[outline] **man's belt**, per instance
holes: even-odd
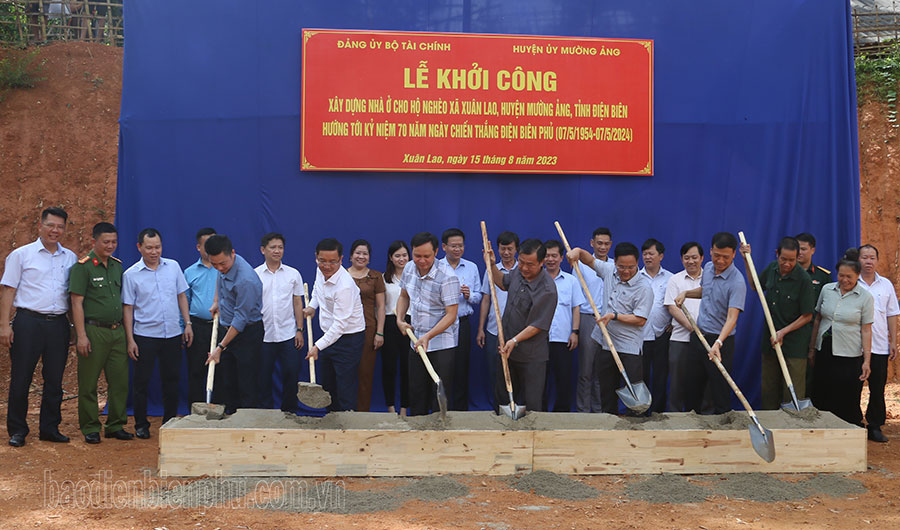
[[[190,316],[191,321],[197,322],[200,323],[212,325],[213,324],[213,320],[209,320],[196,316],[191,315],[193,316]]]
[[[65,313],[59,314],[46,314],[37,312],[22,308],[17,308],[16,311],[18,313],[26,314],[32,317],[44,320],[54,320],[62,318],[65,318]]]
[[[122,322],[117,322],[107,323],[89,319],[84,322],[88,325],[114,330],[122,326]]]

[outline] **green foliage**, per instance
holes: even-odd
[[[15,42],[19,41],[19,36],[17,30],[17,24],[23,24],[25,16],[21,6],[11,3],[6,3],[0,6],[0,42]]]
[[[30,51],[24,52],[12,52],[8,49],[9,54],[0,61],[0,90],[20,88],[33,88],[37,82],[46,79],[38,76],[42,73],[45,61],[38,61],[39,48],[35,48]]]
[[[862,55],[856,58],[855,63],[858,105],[872,99],[886,103],[888,107],[888,121],[892,123],[892,127],[900,127],[898,123],[897,110],[898,82],[900,84],[900,43],[895,42],[881,54],[877,56],[870,56]]]

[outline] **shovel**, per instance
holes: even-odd
[[[642,414],[648,410],[651,404],[652,398],[651,393],[643,381],[631,382],[609,335],[605,324],[600,320],[600,315],[598,310],[582,274],[580,267],[575,263],[573,269],[578,277],[587,298],[592,308],[594,315],[615,362],[625,382],[625,386],[615,391],[626,407],[637,414]],[[567,252],[572,250],[558,221],[555,221],[555,225]]]
[[[436,385],[437,400],[439,404],[441,419],[445,420],[448,408],[448,402],[445,390],[442,381],[439,376],[435,371],[430,361],[427,356],[427,351],[420,345],[416,350],[423,362],[426,369]],[[407,334],[411,341],[415,344],[418,340],[411,328],[407,328]]]
[[[506,415],[514,420],[518,419],[525,415],[526,410],[525,406],[515,404],[508,364],[508,359],[500,354],[503,369],[506,389],[509,395],[509,404],[506,406],[499,406],[499,409]],[[488,275],[492,303],[498,330],[498,339],[500,346],[505,344],[501,320],[501,316],[496,293],[496,287],[492,280],[490,273]],[[484,250],[487,251],[490,245],[485,222],[481,220],[481,225]],[[493,264],[485,257],[486,266],[488,271],[492,270]]]
[[[782,403],[781,408],[790,411],[798,411],[810,407],[812,404],[809,399],[798,400],[790,374],[785,361],[780,343],[776,343],[774,347],[785,381],[791,396],[791,402]],[[760,299],[771,337],[775,337],[776,332],[767,302],[759,281],[757,273],[750,252],[742,255],[743,256],[750,270],[755,289]],[[746,240],[743,232],[739,232],[738,234],[742,244],[746,244]]]
[[[316,383],[315,364],[315,360],[310,357],[309,364],[310,382],[298,382],[298,390],[297,397],[300,402],[309,407],[319,409],[328,407],[331,403],[331,395]],[[313,347],[312,322],[311,317],[306,317],[306,325],[308,341],[307,348]],[[304,282],[304,306],[309,307],[308,285]]]
[[[206,386],[206,403],[197,402],[192,404],[191,411],[192,414],[206,415],[208,419],[221,419],[224,415],[224,406],[211,403],[214,382],[215,370],[217,362],[209,362]],[[210,353],[216,348],[219,323],[218,315],[216,315],[213,322],[210,344]]]
[[[758,419],[745,397],[720,361],[714,358],[713,361],[734,392],[737,396],[748,413],[753,423],[749,428],[751,444],[755,451],[761,458],[767,462],[772,462],[775,458],[775,451],[773,433],[761,425]],[[700,341],[708,352],[712,350],[705,337],[699,329],[688,309],[682,305],[681,309]]]

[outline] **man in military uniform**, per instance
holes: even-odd
[[[72,266],[69,281],[69,290],[71,294],[73,319],[77,337],[79,395],[78,395],[79,426],[88,444],[100,444],[100,428],[97,392],[97,383],[101,370],[105,372],[108,388],[108,415],[105,427],[105,437],[131,441],[134,435],[123,429],[127,419],[126,403],[128,395],[128,357],[126,351],[126,335],[122,324],[123,312],[121,297],[123,270],[120,260],[112,256],[117,246],[117,230],[111,223],[101,222],[93,227],[92,237],[93,249],[89,254],[80,259]]]
[[[802,267],[808,274],[811,278],[814,291],[814,300],[818,301],[820,293],[824,285],[833,281],[829,270],[813,265],[812,260],[816,250],[816,239],[812,234],[804,232],[795,236],[799,243],[799,250],[797,259],[798,265]],[[822,399],[817,394],[814,383],[815,379],[815,368],[812,363],[812,361],[808,361],[806,376],[806,394],[812,398],[814,404]],[[807,325],[811,334],[812,322]]]

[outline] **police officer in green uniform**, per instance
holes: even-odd
[[[101,222],[94,226],[92,234],[93,249],[90,253],[79,260],[70,268],[69,289],[71,294],[73,319],[77,337],[79,395],[78,395],[79,426],[88,444],[100,443],[100,429],[97,392],[97,384],[101,371],[105,372],[108,388],[108,415],[105,427],[105,437],[129,441],[134,435],[124,430],[127,419],[128,373],[128,357],[126,351],[126,335],[122,324],[123,314],[121,296],[123,269],[121,261],[111,255],[117,247],[117,230],[111,223]]]
[[[816,247],[816,239],[812,234],[804,232],[795,236],[799,243],[798,263],[808,274],[811,278],[814,290],[815,300],[818,301],[820,293],[824,285],[833,281],[829,270],[813,265],[812,258],[815,253]],[[809,361],[806,378],[806,387],[807,395],[810,396],[815,404],[817,400],[816,389],[814,383],[815,366]],[[812,348],[808,348],[808,355],[813,354]],[[811,334],[812,323],[808,324]]]

